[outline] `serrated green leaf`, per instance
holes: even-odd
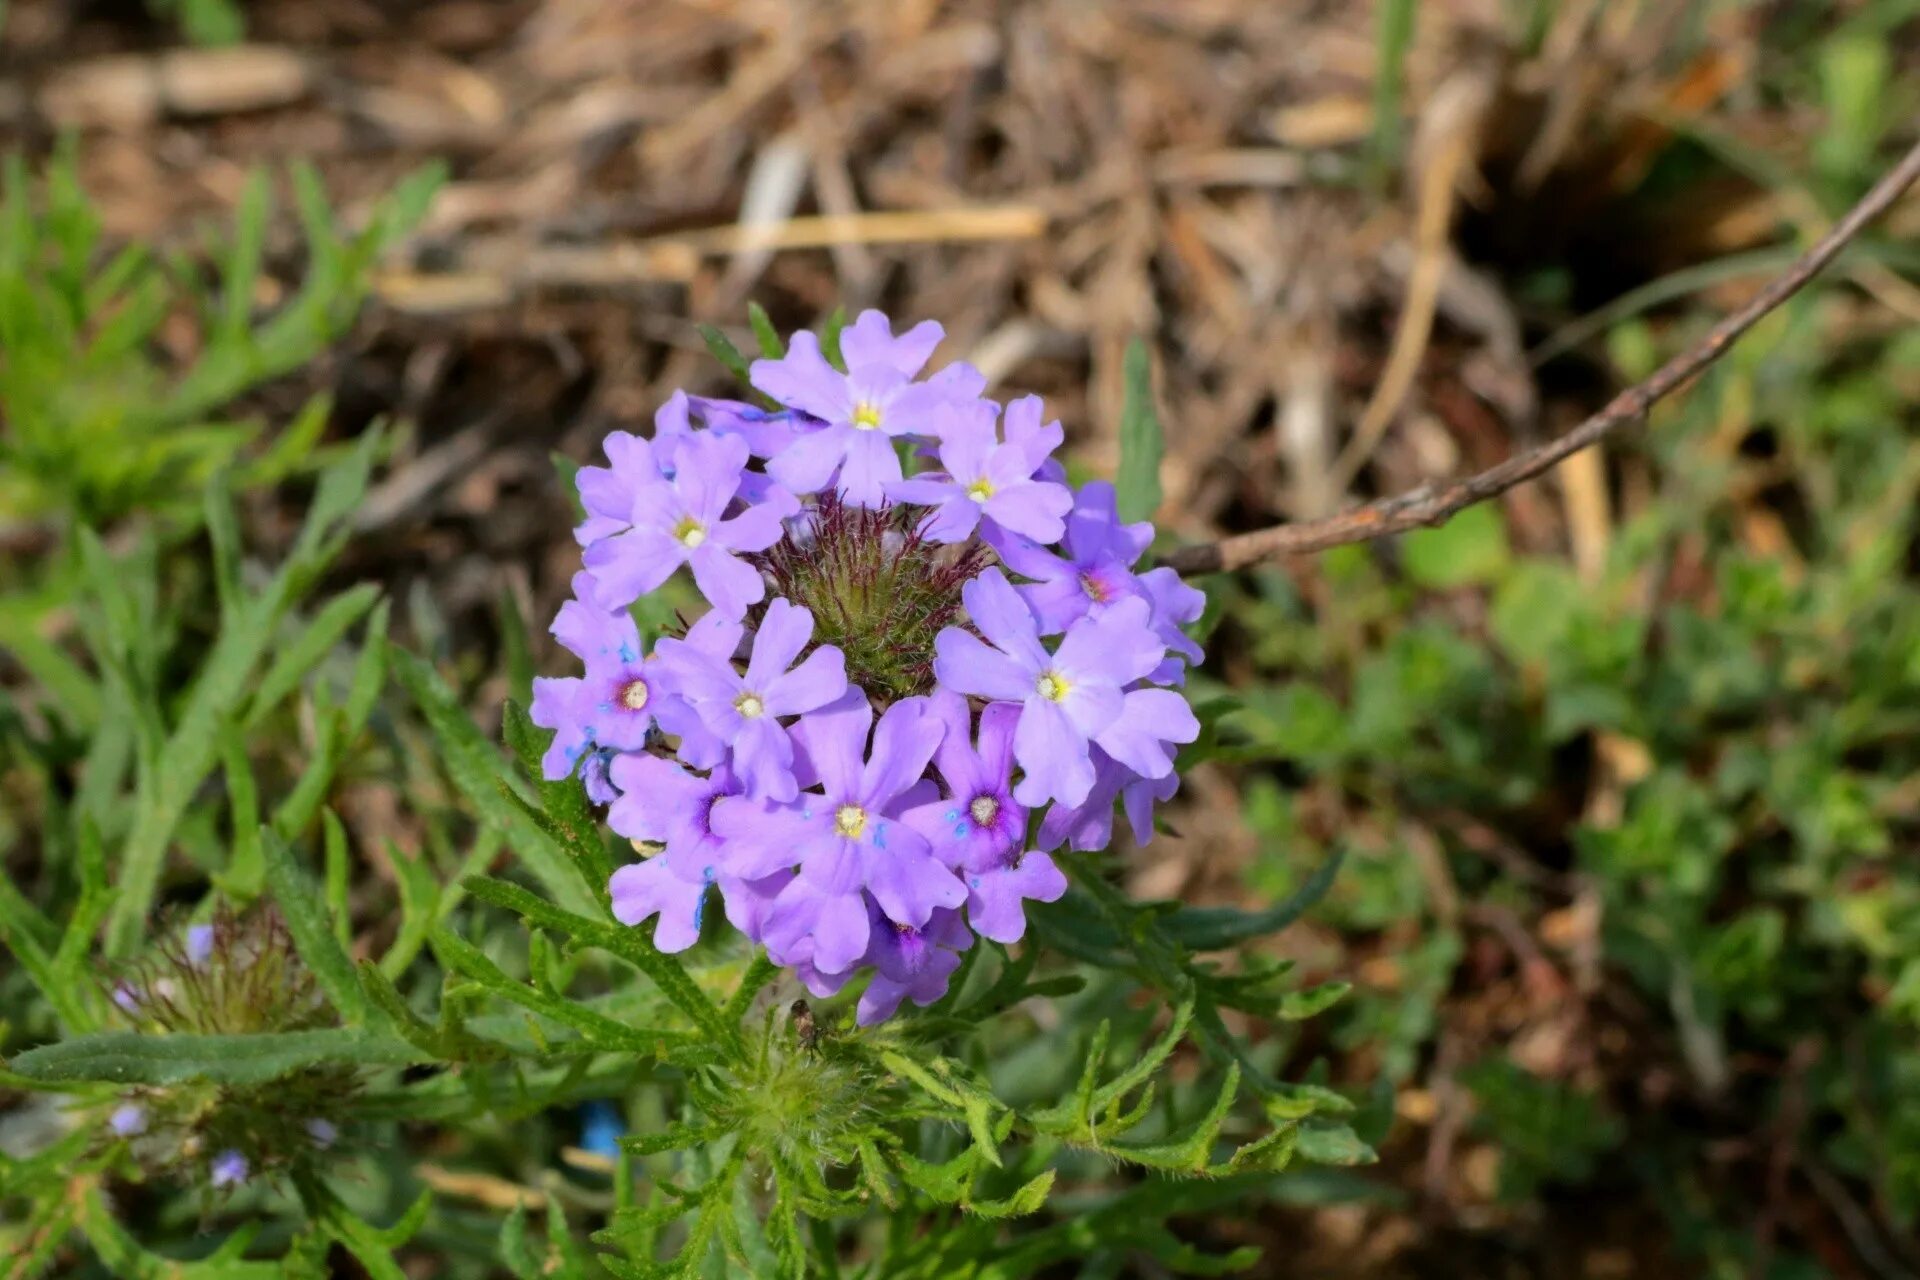
[[[11,1059],[10,1069],[27,1078],[44,1081],[166,1085],[197,1079],[230,1084],[262,1084],[307,1066],[330,1063],[360,1066],[406,1066],[428,1060],[419,1049],[392,1035],[343,1028],[254,1035],[153,1035],[131,1032],[98,1033],[31,1049]]]
[[[498,751],[485,741],[440,677],[423,660],[396,648],[389,653],[394,673],[429,723],[440,746],[442,762],[452,780],[486,822],[506,837],[515,853],[555,899],[574,909],[591,908],[596,900],[554,839],[504,796],[501,788],[517,793],[517,785]]]
[[[318,981],[336,1010],[351,1027],[366,1023],[369,1008],[358,976],[330,921],[328,911],[319,894],[298,865],[288,844],[269,828],[262,827],[259,837],[265,860],[266,881],[286,921],[299,954]]]

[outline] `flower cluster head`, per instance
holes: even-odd
[[[236,1084],[197,1080],[134,1088],[113,1101],[99,1117],[102,1143],[128,1143],[135,1158],[148,1169],[170,1173],[209,1192],[234,1191],[260,1178],[273,1177],[318,1160],[340,1139],[344,1109],[356,1092],[357,1078],[350,1068],[325,1064],[303,1067],[261,1084]],[[244,1035],[320,1029],[339,1025],[339,1019],[298,954],[283,919],[268,907],[240,915],[223,906],[210,920],[165,933],[146,956],[106,980],[106,995],[126,1027],[148,1034]]]
[[[922,377],[943,332],[929,321],[896,336],[885,315],[868,310],[840,334],[837,354],[803,331],[782,357],[754,362],[750,378],[766,405],[675,395],[658,413],[650,439],[619,431],[606,440],[607,466],[580,470],[582,566],[552,633],[585,667],[579,676],[536,680],[532,718],[555,733],[542,768],[554,780],[576,774],[643,858],[612,878],[613,913],[629,926],[655,919],[655,944],[674,952],[696,942],[715,894],[727,919],[821,996],[870,971],[857,1011],[863,1024],[939,999],[975,935],[1008,945],[1025,935],[1025,902],[1057,900],[1067,886],[1053,853],[1104,849],[1119,804],[1142,843],[1152,836],[1152,808],[1175,790],[1174,755],[1200,728],[1178,687],[1201,652],[1183,629],[1199,619],[1203,598],[1168,568],[1142,568],[1153,528],[1121,520],[1110,484],[1070,487],[1056,455],[1064,433],[1031,395],[1003,406],[983,396],[985,378],[963,362]],[[684,570],[708,605],[701,617],[646,647],[628,608]]]

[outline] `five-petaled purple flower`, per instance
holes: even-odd
[[[811,712],[841,697],[848,688],[841,650],[830,646],[818,647],[797,666],[793,665],[813,633],[812,613],[782,598],[770,602],[757,631],[744,675],[729,661],[682,641],[664,640],[657,647],[675,682],[708,731],[730,747],[734,769],[751,795],[786,801],[797,794],[791,742],[779,719]]]
[[[1012,796],[1013,742],[1020,708],[1008,703],[990,704],[981,713],[977,748],[970,740],[971,713],[965,698],[945,689],[933,696],[933,710],[946,726],[933,762],[947,791],[945,797],[908,810],[902,819],[926,837],[936,857],[962,877],[967,887],[967,915],[975,931],[994,941],[1009,944],[1019,941],[1025,930],[1024,900],[1055,901],[1066,891],[1066,879],[1048,855],[1025,851],[1028,810]]]
[[[632,489],[625,529],[590,542],[582,559],[594,579],[598,600],[608,608],[620,608],[663,584],[681,565],[689,565],[700,591],[722,615],[736,619],[765,595],[759,573],[739,555],[764,550],[782,537],[784,518],[798,510],[796,504],[776,496],[730,516],[726,513],[740,489],[750,450],[744,438],[706,433],[693,434],[677,444],[674,475],[641,482]]]
[[[892,439],[912,434],[928,435],[944,410],[974,402],[985,382],[970,367],[957,365],[925,382],[913,381],[944,334],[940,326],[930,320],[895,338],[883,314],[869,310],[844,331],[840,342],[848,372],[840,373],[828,361],[812,333],[796,333],[784,357],[754,361],[750,371],[755,386],[784,405],[817,419],[821,425],[797,435],[768,465],[772,476],[795,494],[814,494],[829,487],[837,472],[839,493],[851,505],[876,508],[884,503],[887,486],[903,475]]]
[[[964,542],[985,521],[991,532],[1001,530],[1042,543],[1052,543],[1062,537],[1065,516],[1073,509],[1073,497],[1062,483],[1034,478],[1048,458],[1035,453],[1029,440],[999,442],[991,402],[979,402],[985,411],[951,410],[945,417],[950,425],[942,432],[937,454],[944,471],[916,476],[889,484],[887,494],[895,501],[933,507],[922,526],[923,535],[937,543]]]
[[[1030,807],[1053,799],[1069,806],[1082,803],[1094,783],[1089,745],[1122,715],[1126,686],[1150,673],[1160,663],[1166,648],[1148,627],[1149,608],[1142,599],[1123,601],[1096,617],[1083,617],[1069,628],[1055,652],[1046,651],[1035,618],[999,569],[990,569],[965,587],[964,597],[971,621],[989,643],[957,627],[946,628],[936,640],[935,672],[942,685],[958,692],[1021,705],[1012,750],[1024,774],[1013,794]]]
[[[868,947],[871,926],[862,891],[868,891],[888,919],[902,926],[923,927],[936,907],[959,907],[967,896],[960,882],[933,854],[924,836],[899,820],[899,809],[919,802],[927,788],[921,779],[944,730],[923,697],[896,701],[876,722],[866,698],[856,693],[803,719],[796,730],[808,769],[819,785],[786,804],[745,803],[724,807],[714,816],[715,831],[744,852],[735,867],[744,876],[766,875],[797,864],[797,875],[778,898],[779,918],[769,922],[765,941],[776,959],[808,940],[814,966],[832,974],[853,966]]]

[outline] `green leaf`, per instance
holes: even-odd
[[[587,1039],[610,1048],[639,1054],[664,1057],[669,1049],[695,1043],[700,1037],[690,1032],[631,1027],[564,998],[511,979],[477,948],[442,928],[432,934],[431,945],[443,964],[516,1004],[581,1032]]]
[[[1408,577],[1418,585],[1435,590],[1447,590],[1496,581],[1506,569],[1510,556],[1504,523],[1495,504],[1482,504],[1465,509],[1438,527],[1414,530],[1404,536],[1401,547],[1403,564]]]
[[[748,361],[733,343],[720,329],[710,324],[700,324],[698,329],[709,351],[720,364],[742,383],[750,383],[750,373]]]
[[[845,306],[836,306],[825,323],[821,338],[822,354],[833,368],[842,373],[847,371],[841,344],[841,338],[847,322]]]
[[[509,801],[507,794],[518,794],[518,784],[498,751],[486,741],[435,671],[418,657],[396,648],[389,655],[395,674],[429,723],[440,748],[442,762],[457,788],[468,798],[482,820],[504,835],[513,851],[555,899],[570,908],[589,909],[597,898],[574,869],[554,838],[531,819],[524,808]]]
[[[1162,502],[1160,469],[1165,444],[1154,404],[1150,353],[1144,341],[1136,338],[1128,346],[1123,367],[1125,393],[1119,432],[1120,455],[1116,486],[1118,511],[1122,521],[1150,520]]]
[[[1344,850],[1335,850],[1291,896],[1261,912],[1245,912],[1230,908],[1181,908],[1162,918],[1161,927],[1184,945],[1198,951],[1222,950],[1285,930],[1327,896],[1345,857]]]
[[[265,858],[266,880],[288,926],[297,950],[345,1021],[354,1027],[365,1023],[369,1014],[366,998],[352,962],[335,934],[326,906],[294,859],[291,849],[270,827],[262,827],[259,836]]]
[[[163,1085],[199,1080],[228,1084],[263,1084],[308,1066],[330,1063],[358,1066],[404,1066],[430,1060],[418,1048],[397,1037],[341,1028],[269,1034],[213,1035],[151,1035],[133,1032],[100,1033],[38,1047],[12,1058],[10,1068],[21,1076],[39,1081]]]
[[[637,929],[589,919],[548,903],[514,884],[478,875],[463,882],[474,898],[517,913],[528,923],[555,931],[620,957],[644,972],[671,1002],[735,1058],[745,1054],[737,1023],[727,1021],[718,1007],[695,984],[677,958],[660,952]]]
[[[785,356],[785,346],[765,310],[756,302],[748,302],[747,309],[749,322],[763,356],[771,360],[777,360]]]
[[[380,589],[376,584],[364,583],[332,599],[292,642],[280,651],[259,682],[244,724],[248,731],[256,728],[287,696],[295,691],[304,677],[329,654],[354,623],[371,608],[379,597]]]

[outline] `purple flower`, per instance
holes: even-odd
[[[696,942],[703,923],[706,889],[726,875],[727,845],[712,832],[712,815],[719,802],[741,792],[730,770],[722,767],[703,779],[658,756],[632,755],[614,761],[613,778],[623,794],[608,813],[609,824],[623,837],[665,845],[663,854],[616,870],[609,884],[613,914],[624,924],[635,925],[657,914],[655,941],[662,951],[677,952]]]
[[[744,439],[705,432],[692,434],[676,445],[673,476],[634,485],[626,511],[625,529],[588,544],[582,559],[594,580],[598,600],[605,608],[621,608],[658,587],[682,565],[689,566],[702,593],[724,616],[738,618],[765,593],[759,573],[737,553],[762,551],[782,537],[782,520],[798,508],[784,492],[729,518],[726,514],[741,486],[749,449]]]
[[[1013,744],[1020,708],[1008,703],[991,703],[981,714],[977,749],[970,741],[970,715],[966,699],[945,689],[932,697],[933,712],[947,725],[933,761],[946,787],[946,797],[903,813],[903,820],[926,837],[936,857],[962,877],[968,888],[967,913],[973,929],[989,939],[1009,945],[1020,940],[1026,928],[1024,900],[1054,901],[1067,889],[1065,877],[1046,854],[1024,851],[1028,812],[1012,795]]]
[[[312,1117],[307,1120],[304,1127],[315,1146],[322,1150],[330,1149],[338,1139],[339,1133],[337,1126],[324,1118]]]
[[[745,402],[718,398],[692,397],[689,404],[707,427],[716,434],[738,436],[747,442],[751,456],[763,459],[775,457],[796,440],[807,428],[793,410],[768,410]]]
[[[117,1137],[128,1138],[143,1134],[147,1128],[147,1113],[145,1107],[136,1102],[128,1102],[120,1105],[111,1113],[108,1123],[110,1129]]]
[[[141,997],[137,990],[126,982],[115,983],[111,993],[112,1002],[124,1013],[131,1015],[138,1015],[141,1005]]]
[[[1135,843],[1142,846],[1150,843],[1154,831],[1152,817],[1154,803],[1168,800],[1178,791],[1179,776],[1171,774],[1159,779],[1143,779],[1119,764],[1097,746],[1092,751],[1097,779],[1086,800],[1078,806],[1053,805],[1047,812],[1035,840],[1039,848],[1052,851],[1064,844],[1076,851],[1096,852],[1107,848],[1112,842],[1115,800],[1121,799]]]
[[[210,1164],[210,1184],[215,1188],[233,1187],[244,1183],[249,1176],[250,1166],[245,1156],[236,1150],[228,1149],[217,1155]]]
[[[189,927],[186,932],[185,941],[185,951],[188,961],[195,965],[203,964],[211,957],[215,939],[215,931],[211,924],[197,924]]]
[[[943,909],[934,911],[923,928],[894,923],[875,909],[870,912],[870,942],[865,960],[877,970],[857,1005],[857,1022],[866,1027],[891,1018],[905,998],[922,1007],[933,1004],[946,994],[951,976],[960,964],[960,953],[972,946],[973,938],[957,911]]]
[[[1122,524],[1118,517],[1114,489],[1103,481],[1083,486],[1065,523],[1062,557],[1031,542],[1013,538],[990,539],[1010,571],[1036,581],[1019,589],[1041,624],[1042,634],[1061,634],[1075,621],[1108,604],[1144,594],[1132,568],[1152,540],[1151,523]]]
[[[1024,775],[1013,794],[1029,807],[1050,799],[1074,806],[1085,800],[1095,778],[1089,754],[1090,743],[1120,717],[1126,705],[1124,688],[1152,671],[1161,661],[1166,648],[1148,628],[1149,606],[1141,599],[1121,601],[1097,617],[1083,617],[1071,626],[1052,655],[1042,645],[1034,617],[999,570],[991,568],[965,587],[963,597],[973,624],[990,644],[956,627],[945,628],[936,639],[935,673],[942,685],[957,692],[1022,705],[1012,748]]]
[[[571,775],[583,754],[595,746],[618,751],[639,751],[669,695],[660,682],[657,661],[644,655],[637,627],[624,609],[610,611],[593,602],[590,577],[584,573],[574,576],[574,597],[562,605],[549,631],[586,666],[584,678],[535,678],[530,716],[536,725],[557,731],[541,763],[544,776],[557,780]]]
[[[633,497],[638,490],[658,484],[672,475],[672,454],[692,432],[688,414],[689,398],[682,392],[677,392],[655,413],[655,432],[652,441],[621,430],[609,434],[602,443],[610,467],[582,466],[576,474],[576,488],[587,517],[575,531],[576,540],[584,547],[623,531],[632,523]]]
[[[842,333],[842,349],[849,371],[843,375],[827,361],[812,333],[797,332],[782,359],[755,361],[750,370],[754,385],[781,403],[819,420],[822,425],[799,435],[768,463],[770,474],[797,495],[823,491],[838,473],[839,492],[852,505],[876,508],[884,502],[886,485],[901,479],[901,468],[891,438],[911,434],[930,434],[942,410],[974,401],[985,382],[970,366],[955,365],[923,383],[913,381],[942,336],[941,326],[927,321],[896,338],[883,314],[869,309]]]
[[[795,732],[819,787],[786,804],[746,803],[724,807],[715,816],[715,830],[742,852],[735,868],[743,875],[763,875],[798,864],[798,875],[781,893],[766,924],[766,944],[776,959],[790,964],[803,941],[811,944],[811,962],[824,974],[852,968],[869,945],[870,924],[862,890],[869,891],[889,920],[915,927],[924,926],[935,907],[959,907],[966,897],[962,884],[934,857],[924,836],[898,820],[898,810],[925,801],[922,776],[944,730],[924,698],[905,698],[889,708],[876,724],[864,696],[851,696],[802,720]]]
[[[780,597],[769,604],[755,635],[750,659],[744,677],[731,662],[685,642],[663,640],[657,648],[680,690],[709,732],[731,748],[734,769],[750,794],[784,801],[797,795],[791,744],[780,717],[804,714],[830,703],[847,691],[843,654],[837,647],[821,646],[796,667],[792,665],[813,634],[812,613]]]
[[[1073,507],[1073,497],[1063,485],[1033,478],[1048,457],[1044,452],[1035,457],[1036,440],[998,442],[991,402],[982,401],[985,412],[956,412],[948,415],[949,428],[942,432],[937,454],[944,471],[898,481],[886,487],[890,499],[934,507],[921,528],[924,536],[937,543],[964,542],[985,519],[989,526],[1045,544],[1059,540],[1064,532],[1064,518]]]

